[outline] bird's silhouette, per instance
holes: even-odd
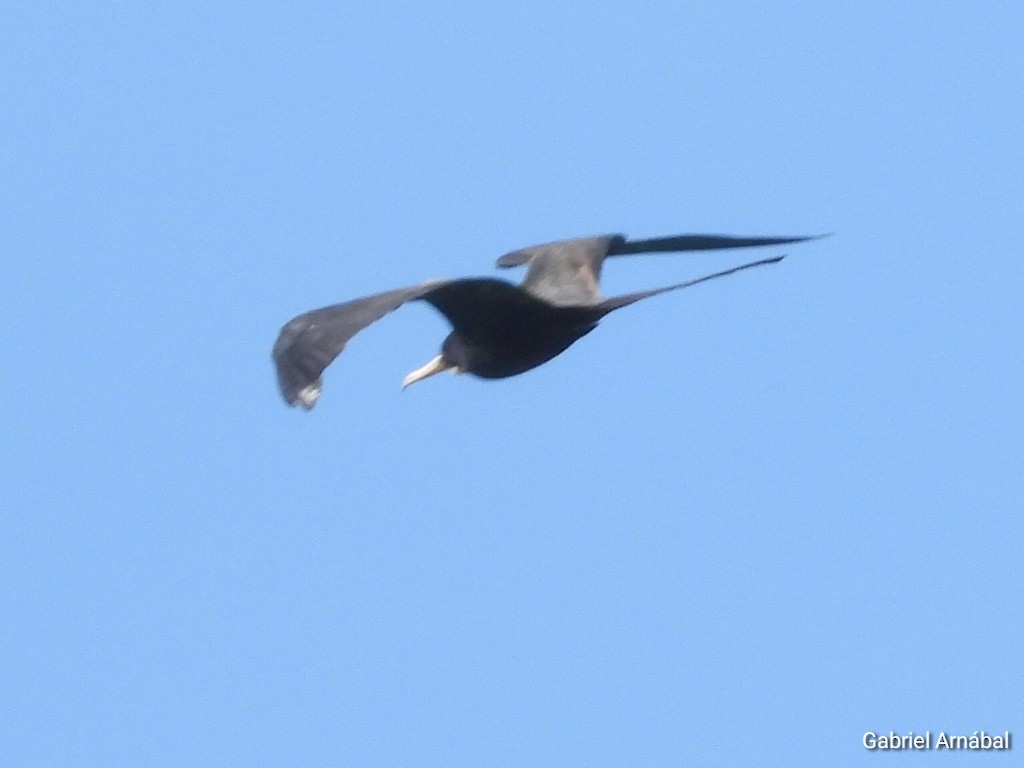
[[[433,305],[449,322],[453,330],[444,341],[439,355],[404,378],[403,387],[445,370],[493,379],[517,375],[551,360],[589,332],[610,312],[650,297],[781,260],[783,255],[755,261],[674,285],[607,298],[600,296],[599,281],[603,261],[608,257],[657,252],[674,252],[791,244],[815,238],[811,237],[743,237],[691,234],[632,241],[619,234],[564,240],[513,251],[497,259],[497,267],[527,266],[527,274],[519,286],[493,278],[466,278],[433,280],[307,312],[285,323],[272,350],[282,397],[290,404],[312,409],[322,391],[322,373],[356,333],[408,301],[421,300]]]

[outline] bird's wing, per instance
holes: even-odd
[[[451,282],[447,280],[431,280],[412,286],[398,289],[307,312],[296,317],[283,326],[273,348],[272,354],[282,395],[290,405],[300,405],[308,410],[314,406],[322,388],[321,374],[341,352],[350,339],[367,326],[409,301],[426,297],[432,292]]]
[[[626,241],[622,235],[606,235],[564,240],[517,250],[504,255],[497,260],[496,265],[503,268],[527,264],[529,269],[521,285],[524,290],[555,305],[590,305],[600,300],[599,281],[602,263],[612,246]]]
[[[521,286],[527,291],[554,304],[561,305],[596,304],[601,300],[599,282],[603,260],[610,256],[663,252],[676,252],[779,245],[814,239],[820,236],[782,237],[746,237],[706,234],[685,234],[651,239],[629,240],[621,235],[608,235],[567,240],[521,249],[504,255],[497,260],[497,267],[509,267],[528,264],[528,271]]]

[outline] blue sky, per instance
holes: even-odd
[[[0,30],[0,259],[5,406],[0,413],[0,711],[0,746],[10,766],[500,766],[863,765],[880,758],[860,746],[864,731],[1023,732],[1021,569],[1024,177],[1024,12],[1019,3],[597,3],[521,3],[502,9],[464,4],[7,4]],[[493,258],[518,246],[604,231],[650,236],[699,231],[773,235],[835,233],[831,239],[754,254],[789,253],[785,262],[624,309],[550,365],[500,383],[442,375],[400,393],[401,376],[435,355],[448,326],[429,306],[409,305],[359,336],[326,375],[323,399],[310,415],[285,407],[277,393],[268,353],[280,326],[299,311],[435,277],[492,274]],[[752,258],[748,251],[617,259],[604,270],[607,294],[678,282]]]

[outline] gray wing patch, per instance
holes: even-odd
[[[520,287],[533,295],[557,306],[596,304],[600,299],[599,283],[602,264],[610,249],[624,242],[624,236],[616,234],[563,240],[513,251],[499,258],[495,265],[504,268],[527,264],[529,269]]]
[[[314,406],[322,390],[322,373],[341,352],[350,339],[363,329],[409,301],[424,297],[432,290],[447,284],[449,280],[432,280],[413,286],[394,290],[307,312],[294,318],[283,326],[274,345],[272,355],[276,368],[279,386],[283,397],[291,406],[300,405],[308,411]]]

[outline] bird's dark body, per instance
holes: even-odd
[[[323,371],[359,331],[407,302],[419,300],[432,304],[450,322],[453,330],[444,341],[440,355],[405,378],[404,386],[444,370],[469,373],[490,380],[518,375],[551,360],[595,328],[599,320],[611,312],[647,298],[754,267],[781,261],[781,256],[751,262],[679,284],[608,298],[600,296],[598,285],[603,262],[607,257],[646,253],[754,247],[799,242],[809,237],[737,237],[717,235],[683,235],[632,241],[621,235],[605,235],[553,242],[509,252],[497,260],[498,267],[527,266],[527,274],[520,285],[489,278],[434,280],[307,312],[292,319],[282,328],[272,351],[280,388],[287,403],[311,409],[321,393]]]
[[[598,320],[603,313],[600,308],[589,306],[556,306],[538,299],[522,289],[504,281],[484,278],[458,279],[426,295],[421,299],[434,305],[451,321],[454,329],[442,346],[442,355],[462,371],[486,379],[500,379],[520,374],[551,360],[596,327]]]

